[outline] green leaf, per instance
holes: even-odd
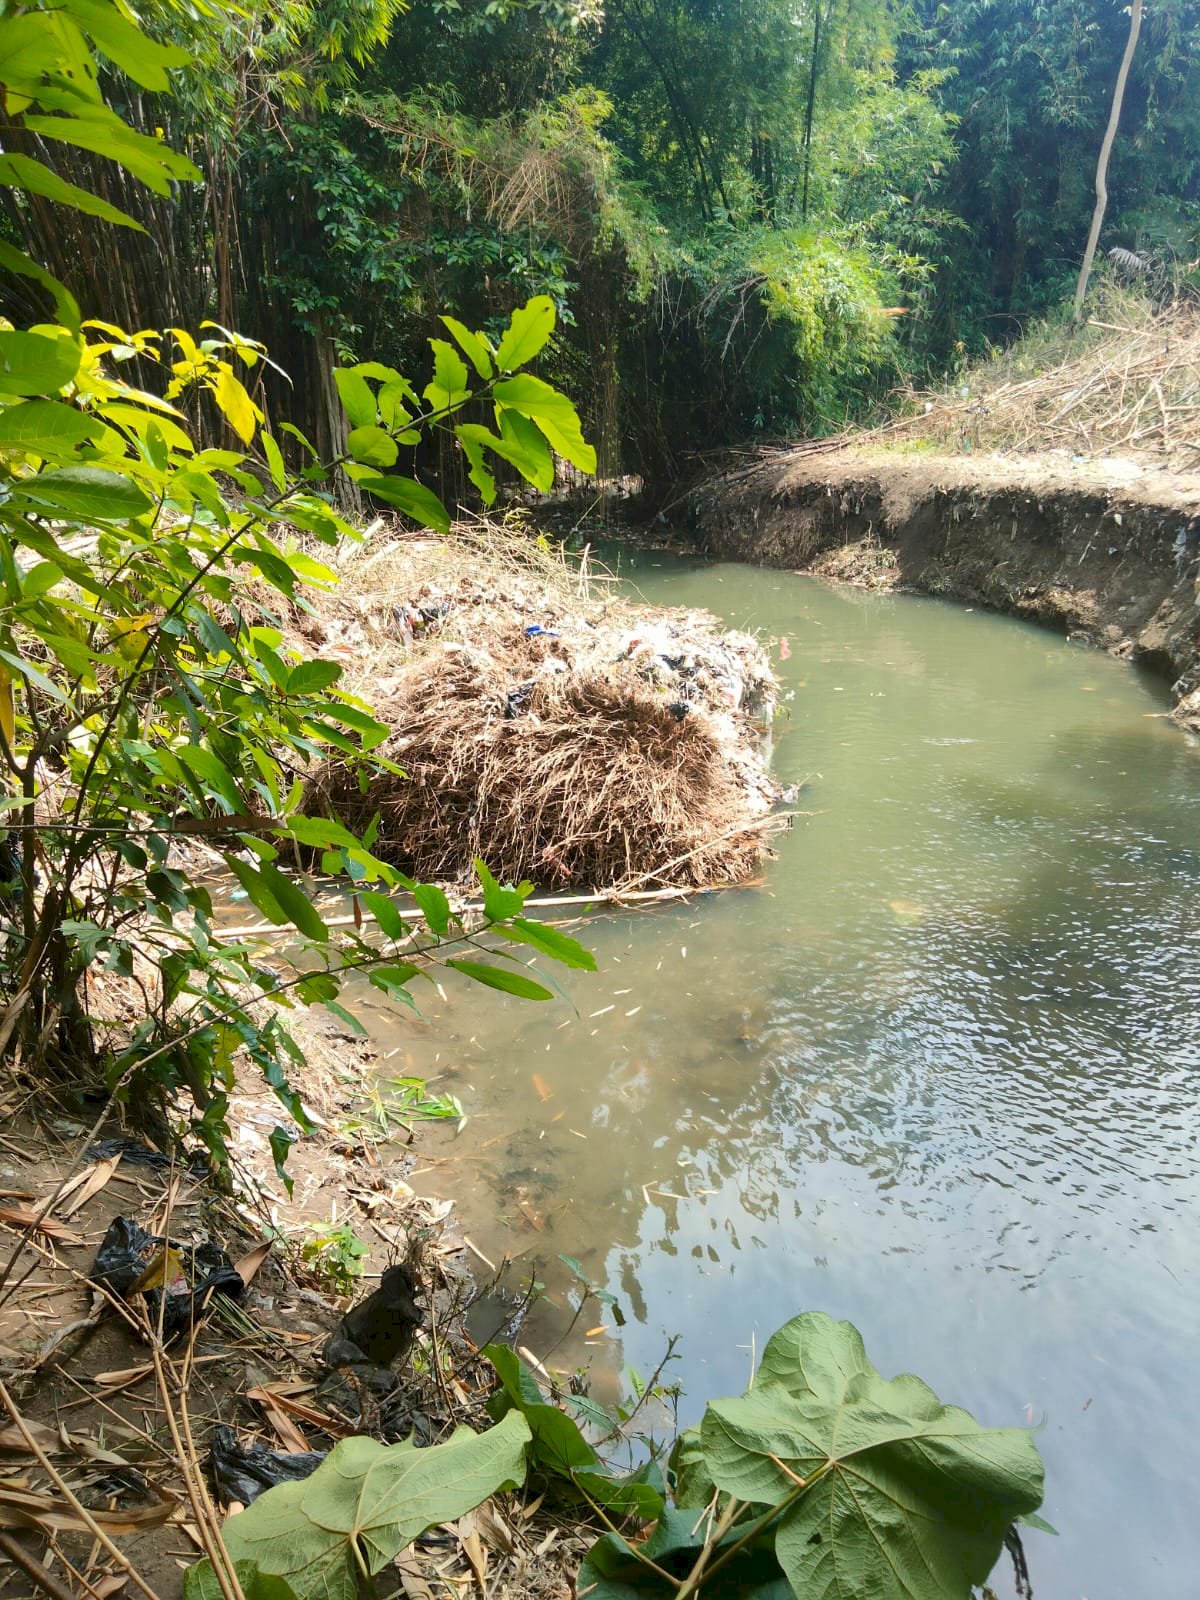
[[[524,476],[542,493],[549,493],[554,487],[555,469],[550,449],[538,426],[515,410],[505,410],[500,413],[499,422],[503,441],[516,455],[509,455]]]
[[[264,863],[259,870],[261,879],[274,897],[280,908],[301,933],[318,942],[327,942],[329,938],[329,929],[304,890],[270,863]]]
[[[429,342],[434,354],[434,378],[426,393],[433,389],[439,392],[439,398],[434,403],[444,407],[456,405],[466,398],[469,392],[469,381],[467,368],[456,350],[447,341],[432,338]]]
[[[63,284],[27,255],[5,241],[0,241],[0,267],[15,274],[27,277],[40,284],[54,299],[57,315],[61,323],[73,333],[79,333],[82,317],[78,303],[68,289]],[[25,18],[12,19],[9,26],[14,22],[33,19],[32,14],[27,14]]]
[[[49,399],[32,399],[23,404],[9,406],[0,411],[0,448],[46,457],[51,454],[70,455],[80,445],[98,440],[105,435],[105,427],[93,417],[63,402]]]
[[[233,1562],[248,1561],[259,1574],[285,1580],[296,1600],[355,1600],[359,1591],[356,1552],[370,1576],[379,1572],[426,1528],[458,1518],[504,1487],[521,1483],[525,1473],[524,1451],[531,1435],[526,1421],[516,1412],[482,1435],[460,1426],[445,1443],[418,1449],[412,1440],[388,1447],[364,1436],[342,1440],[308,1479],[270,1489],[222,1527],[222,1538]],[[184,1584],[184,1600],[218,1600],[220,1592],[208,1558],[189,1569]]]
[[[966,1411],[944,1406],[924,1383],[908,1375],[886,1382],[868,1362],[856,1329],[817,1313],[805,1313],[769,1341],[760,1373],[744,1397],[710,1403],[700,1429],[705,1464],[717,1488],[742,1500],[785,1507],[776,1529],[777,1558],[796,1592],[812,1600],[837,1600],[848,1593],[877,1596],[881,1600],[967,1600],[973,1585],[985,1582],[1002,1550],[1005,1533],[1016,1517],[1036,1510],[1042,1499],[1043,1468],[1031,1435],[1018,1429],[983,1429]]]
[[[304,844],[315,848],[354,847],[359,843],[354,835],[341,824],[331,819],[305,816],[297,813],[291,813],[279,823],[275,830],[281,836],[294,838]]]
[[[64,205],[109,222],[143,232],[141,225],[132,217],[87,190],[66,181],[41,163],[27,156],[16,154],[0,155],[0,186],[10,187],[40,195],[56,203]]]
[[[96,466],[68,467],[22,479],[16,488],[20,497],[84,521],[127,521],[148,511],[154,503],[135,483],[123,475]]]
[[[493,377],[493,366],[490,353],[483,336],[470,330],[458,320],[447,315],[442,315],[441,320],[455,339],[472,364],[479,377],[486,381]]]
[[[333,377],[347,415],[353,428],[374,426],[377,419],[377,408],[374,394],[359,370],[354,368],[340,368],[334,370]]]
[[[177,753],[180,761],[191,773],[226,805],[230,813],[235,813],[242,809],[242,801],[232,776],[228,769],[212,750],[204,746],[193,745],[179,749]]]
[[[321,693],[342,677],[342,668],[338,663],[320,660],[300,662],[289,673],[286,692],[290,695],[309,695]]]
[[[446,965],[456,969],[480,984],[524,999],[546,1001],[553,998],[552,992],[524,975],[497,966],[465,960],[446,960]]]
[[[407,935],[408,929],[398,909],[389,897],[376,891],[359,891],[359,898],[370,912],[384,935],[393,940],[400,940]]]
[[[478,490],[485,505],[489,506],[494,503],[496,492],[495,478],[485,465],[482,446],[477,438],[468,434],[465,427],[461,426],[454,429],[469,464],[468,477]]]
[[[177,46],[165,45],[156,42],[125,18],[109,0],[62,0],[64,9],[76,18],[103,54],[138,84],[149,90],[167,90],[171,85],[165,69],[186,66],[191,59],[187,51]]]
[[[533,886],[525,883],[521,889],[501,887],[491,873],[485,862],[480,858],[475,858],[474,865],[483,893],[485,914],[491,921],[503,921],[520,915],[526,898]]]
[[[259,443],[266,459],[272,481],[276,489],[280,491],[284,490],[287,480],[286,468],[280,448],[273,436],[262,430],[259,437]]]
[[[594,473],[596,466],[595,450],[584,441],[577,412],[570,400],[548,384],[530,374],[522,374],[495,384],[492,396],[501,407],[510,407],[535,422],[553,448],[583,472]]]
[[[442,534],[449,533],[450,517],[442,503],[431,490],[407,477],[390,475],[381,477],[362,477],[357,480],[364,491],[388,503],[396,506],[415,521]]]
[[[576,1592],[590,1600],[673,1600],[682,1580],[692,1571],[702,1551],[711,1519],[691,1510],[665,1509],[649,1538],[634,1549],[617,1533],[606,1534],[588,1552],[578,1574]],[[759,1539],[742,1551],[699,1591],[712,1600],[796,1600],[794,1591],[782,1573],[766,1539]],[[717,1552],[730,1547],[745,1531],[737,1524],[716,1547]],[[842,1600],[867,1600],[867,1594],[848,1588]],[[648,1562],[663,1571],[655,1572]]]
[[[486,447],[518,469],[526,479],[545,491],[553,487],[554,469],[548,445],[535,429],[527,425],[518,433],[512,422],[513,412],[500,414],[501,437],[480,424],[461,424],[454,429],[473,461],[470,450]],[[472,478],[480,487],[480,478]]]
[[[512,918],[505,926],[497,927],[494,931],[509,940],[530,945],[551,958],[569,967],[589,971],[597,970],[594,954],[573,938],[546,924],[523,918]]]
[[[431,932],[439,939],[445,935],[449,927],[452,915],[449,901],[443,890],[435,885],[417,882],[400,873],[397,879],[413,896]]]
[[[0,392],[21,395],[53,394],[75,378],[80,366],[81,352],[79,344],[64,331],[58,338],[31,331],[0,330]]]
[[[512,371],[524,365],[542,350],[554,330],[556,315],[554,302],[547,295],[532,297],[524,307],[515,309],[497,350],[496,361],[501,371]]]
[[[105,107],[83,107],[72,116],[25,115],[25,126],[43,137],[70,144],[116,161],[140,181],[160,195],[169,195],[171,182],[184,180],[199,181],[202,175],[191,161],[174,151],[164,142],[136,132]]]
[[[368,466],[387,468],[395,464],[399,454],[397,442],[382,428],[372,425],[353,428],[348,437],[346,448],[355,461]]]

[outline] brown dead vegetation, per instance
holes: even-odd
[[[450,540],[394,538],[345,561],[341,589],[305,622],[306,645],[345,663],[345,684],[396,730],[381,750],[405,775],[379,774],[362,790],[356,771],[331,762],[311,779],[310,801],[358,832],[380,816],[375,852],[423,879],[462,881],[480,856],[500,879],[591,889],[708,885],[739,880],[754,871],[777,819],[770,813],[776,794],[763,760],[763,728],[773,709],[774,683],[765,653],[749,635],[724,632],[706,613],[662,610],[617,598],[608,575],[575,564],[533,539],[483,525],[457,530]]]

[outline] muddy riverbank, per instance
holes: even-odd
[[[801,448],[775,455],[699,487],[690,499],[693,537],[711,556],[815,573],[863,585],[940,596],[1027,618],[1094,642],[1116,656],[1132,659],[1171,680],[1177,701],[1173,715],[1185,726],[1200,732],[1200,475],[1175,473],[1124,459],[1077,461],[1064,453],[1040,457],[964,456]]]

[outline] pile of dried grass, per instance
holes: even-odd
[[[395,539],[345,567],[341,596],[308,625],[309,644],[347,663],[346,683],[396,730],[382,751],[404,767],[406,778],[377,775],[362,794],[356,773],[334,762],[312,777],[312,800],[356,830],[381,814],[376,852],[420,877],[452,882],[469,876],[478,855],[503,879],[586,889],[708,885],[744,878],[763,856],[776,794],[763,762],[762,726],[773,704],[774,680],[762,648],[746,635],[722,633],[711,616],[632,604],[611,594],[611,583],[524,537],[485,527],[460,530],[448,541]]]
[[[963,375],[950,390],[905,395],[914,412],[854,441],[917,439],[945,447],[1037,452],[1060,448],[1085,456],[1120,454],[1144,457],[1176,470],[1194,470],[1200,462],[1200,308],[1187,302],[1159,311],[1146,301],[1111,290],[1102,313],[1076,333],[1065,325],[1035,333],[987,363]]]

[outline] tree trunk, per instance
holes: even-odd
[[[1093,265],[1097,245],[1107,206],[1107,168],[1119,122],[1126,86],[1140,31],[1143,12],[1143,0],[1132,0],[1129,34],[1115,85],[1109,121],[1099,155],[1096,178],[1096,204],[1076,290],[1074,309],[1074,321],[1077,326],[1082,319],[1083,306]]]

